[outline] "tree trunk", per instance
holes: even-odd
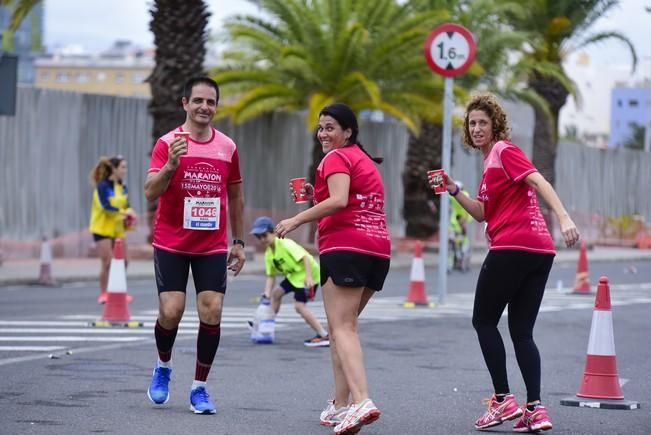
[[[408,145],[405,169],[402,176],[404,191],[403,216],[406,222],[405,234],[407,237],[422,238],[430,237],[438,231],[439,213],[439,195],[434,194],[427,181],[427,170],[441,168],[442,126],[424,122],[421,126],[421,133],[419,137],[410,135]]]
[[[566,101],[569,93],[560,82],[552,78],[542,76],[536,73],[529,81],[529,86],[548,102],[553,119],[552,124],[542,111],[534,108],[535,120],[533,139],[533,154],[532,163],[551,185],[555,186],[555,164],[558,142],[558,125],[559,113]],[[553,218],[550,207],[538,197],[541,210],[551,234],[553,228]]]
[[[153,120],[152,141],[149,145],[150,152],[157,139],[185,121],[185,113],[180,100],[184,83],[189,77],[204,75],[205,43],[208,37],[206,30],[210,14],[203,0],[155,0],[150,12],[151,16],[150,29],[154,35],[156,49],[154,70],[147,79],[151,89],[151,100],[149,104],[149,111]],[[154,217],[158,201],[152,201],[147,204],[147,221],[150,229],[148,238],[151,242]]]

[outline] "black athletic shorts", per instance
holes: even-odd
[[[111,239],[110,237],[101,235],[94,233],[92,233],[93,238],[94,242],[97,242],[104,239]]]
[[[378,291],[382,289],[384,282],[389,270],[390,260],[388,259],[375,256],[345,251],[336,251],[320,255],[319,259],[321,275],[320,276],[322,287],[330,277],[336,285],[346,287],[366,287]]]
[[[206,290],[213,290],[222,293],[226,293],[227,275],[227,253],[208,255],[190,255],[178,254],[154,248],[154,262],[156,282],[159,293],[167,291],[180,291],[185,292],[187,284],[190,267],[192,267],[192,272],[196,293]]]
[[[283,290],[285,295],[293,291],[295,301],[305,303],[309,300],[313,300],[315,295],[318,288],[318,284],[316,284],[310,289],[302,287],[296,287],[291,284],[286,278],[280,284],[280,286]]]

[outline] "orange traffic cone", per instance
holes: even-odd
[[[40,260],[40,268],[39,277],[35,284],[37,285],[50,286],[56,286],[58,285],[52,276],[52,270],[51,266],[52,260],[52,253],[50,244],[48,239],[44,237],[41,245]]]
[[[425,282],[424,263],[422,257],[422,241],[416,240],[414,247],[414,256],[412,263],[410,277],[410,284],[406,301],[402,304],[406,308],[412,308],[416,306],[429,306],[425,289]]]
[[[128,308],[128,304],[131,299],[127,292],[126,273],[125,261],[123,254],[122,240],[116,238],[114,248],[113,257],[110,265],[107,289],[107,298],[102,317],[102,321],[93,323],[93,326],[142,326],[141,322],[130,322],[130,316]]]
[[[577,269],[573,294],[591,294],[591,289],[589,281],[588,267],[586,247],[585,241],[581,241],[579,257],[577,265]]]
[[[590,333],[583,379],[576,396],[582,398],[606,400],[588,401],[581,399],[563,399],[560,404],[572,406],[585,406],[610,409],[634,409],[639,408],[639,402],[624,401],[624,396],[620,386],[617,370],[615,351],[609,283],[607,277],[603,276],[599,279]]]

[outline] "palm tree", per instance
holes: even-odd
[[[13,47],[13,35],[24,19],[34,7],[43,0],[0,0],[0,6],[11,8],[12,12],[8,28],[2,31],[2,49],[11,52]],[[36,44],[37,48],[40,48],[40,43]],[[39,39],[40,42],[40,34]]]
[[[623,144],[624,147],[630,149],[643,150],[646,132],[646,127],[635,122],[630,122],[629,125],[630,133],[629,135]]]
[[[437,10],[415,14],[394,0],[316,0],[309,2],[302,0],[260,0],[255,3],[272,15],[270,20],[247,16],[237,16],[225,25],[228,32],[226,39],[234,48],[224,53],[224,67],[214,70],[214,76],[235,99],[234,103],[223,107],[220,113],[238,123],[275,110],[294,111],[308,109],[306,121],[310,130],[316,124],[318,112],[325,105],[334,101],[347,102],[354,110],[379,109],[403,122],[409,128],[417,131],[420,118],[428,116],[432,104],[428,97],[440,93],[440,85],[429,77],[422,74],[423,68],[412,68],[416,62],[420,63],[422,42],[431,26],[440,22],[446,15]]]
[[[155,52],[155,67],[147,80],[150,84],[152,97],[149,106],[149,110],[153,118],[152,138],[154,142],[162,135],[182,123],[185,119],[185,115],[179,104],[183,83],[190,77],[203,74],[206,49],[208,19],[210,15],[203,0],[155,0],[150,11],[152,17],[150,28],[154,36]]]
[[[521,47],[522,58],[513,69],[525,75],[527,86],[545,101],[548,108],[547,114],[538,106],[534,106],[535,120],[533,139],[533,163],[545,178],[553,185],[555,181],[554,166],[557,152],[559,112],[566,102],[569,95],[575,93],[573,83],[564,70],[562,64],[569,54],[592,44],[614,39],[624,43],[631,53],[633,71],[637,63],[637,55],[631,42],[621,33],[614,31],[602,31],[590,34],[590,28],[599,18],[618,5],[618,0],[533,0],[527,3],[527,14],[509,18],[514,29],[530,33],[530,41]],[[542,201],[541,208],[551,230],[550,210],[546,204]]]
[[[180,105],[180,98],[183,84],[189,77],[204,74],[205,46],[207,38],[207,25],[210,14],[203,0],[155,0],[150,11],[152,17],[150,29],[154,35],[154,41],[156,49],[154,69],[147,80],[150,84],[152,98],[148,107],[153,119],[152,144],[162,135],[184,122],[185,114]],[[156,203],[148,203],[147,218],[150,230],[150,239]]]
[[[224,67],[214,71],[214,77],[235,100],[222,108],[221,115],[230,117],[236,124],[273,110],[296,111],[307,109],[306,123],[309,130],[314,128],[320,108],[334,101],[347,102],[356,112],[378,109],[400,121],[413,131],[418,131],[422,119],[433,119],[437,111],[436,102],[441,100],[442,87],[441,80],[429,74],[422,59],[422,43],[431,28],[446,18],[446,13],[439,11],[416,12],[394,0],[262,0],[257,3],[271,16],[270,20],[247,16],[236,16],[226,24],[226,39],[233,48],[224,53]],[[314,166],[321,158],[321,147],[314,143],[313,164],[308,173],[313,176]]]

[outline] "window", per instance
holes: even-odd
[[[106,73],[102,72],[98,72],[96,78],[98,82],[102,82],[106,81],[107,76]]]
[[[89,74],[85,72],[79,72],[77,76],[77,82],[82,83],[87,83],[89,80]]]
[[[639,103],[638,100],[629,100],[629,107],[638,107]]]
[[[57,82],[62,83],[68,83],[69,81],[69,73],[67,72],[59,72],[58,74],[57,72],[56,78]]]
[[[146,76],[145,73],[141,72],[134,72],[132,78],[132,82],[135,84],[142,84],[145,80]]]
[[[115,79],[116,83],[120,84],[124,83],[125,79],[124,73],[117,73]]]
[[[47,72],[41,72],[40,75],[40,80],[43,81],[48,81],[49,79],[49,73]]]
[[[617,105],[618,107],[622,107],[622,102],[621,100],[617,100]]]

